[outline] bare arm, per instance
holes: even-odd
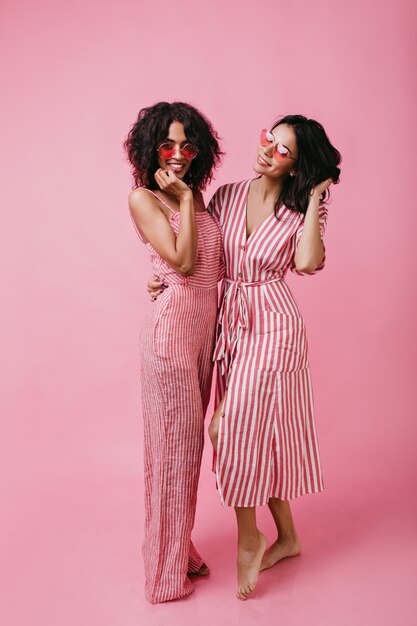
[[[161,210],[155,197],[145,190],[139,189],[133,190],[129,196],[129,208],[133,219],[137,227],[147,241],[149,241],[158,253],[170,266],[183,275],[190,275],[194,273],[197,247],[197,236],[194,209],[193,195],[189,187],[177,178],[174,173],[158,170],[155,177],[161,189],[179,200],[181,217],[179,231],[177,236],[173,231],[165,215]]]
[[[332,183],[331,178],[316,186],[312,192],[304,221],[304,225],[300,240],[294,257],[294,261],[296,269],[306,273],[313,272],[320,265],[323,260],[324,254],[324,248],[320,233],[319,212],[320,197],[323,191]]]

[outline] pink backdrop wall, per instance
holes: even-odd
[[[251,4],[216,0],[203,4],[182,0],[176,3],[100,2],[3,0],[0,13],[1,115],[2,297],[1,382],[2,501],[8,501],[2,520],[8,540],[5,547],[7,610],[12,623],[25,623],[25,606],[35,625],[68,600],[62,587],[55,590],[56,606],[47,602],[49,583],[55,580],[55,552],[81,599],[70,557],[83,536],[98,570],[108,562],[99,558],[92,538],[105,519],[117,535],[127,536],[123,554],[134,560],[141,535],[141,426],[138,378],[138,333],[148,302],[145,285],[151,266],[134,232],[126,207],[131,178],[120,146],[140,107],[159,101],[181,99],[200,107],[219,130],[227,156],[206,198],[222,183],[249,177],[259,128],[272,122],[278,115],[299,111],[322,122],[343,156],[341,185],[334,188],[326,238],[328,267],[318,277],[288,277],[307,322],[316,406],[327,497],[333,496],[343,510],[392,499],[409,515],[415,511],[415,412],[415,195],[416,95],[412,71],[415,64],[414,2],[378,3],[366,0],[347,3],[263,0]],[[203,467],[200,515],[215,527],[231,517],[217,502],[207,448]],[[123,506],[104,494],[127,476],[128,485]],[[107,581],[94,589],[98,599],[115,587]],[[321,510],[310,500],[294,505],[302,511]],[[83,622],[69,619],[68,623],[106,624],[105,618]]]

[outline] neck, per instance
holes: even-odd
[[[268,201],[273,202],[280,193],[282,189],[283,184],[281,179],[272,179],[266,176],[263,175],[258,179],[257,192],[259,196],[262,203],[268,203]]]

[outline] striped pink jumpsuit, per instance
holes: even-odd
[[[219,318],[219,333],[214,355],[218,368],[216,396],[217,403],[225,397],[219,426],[218,447],[213,466],[222,505],[248,507],[266,504],[271,497],[285,500],[323,490],[323,485],[315,423],[305,324],[304,320],[285,280],[287,269],[302,275],[294,266],[294,255],[303,229],[304,215],[282,206],[277,216],[271,215],[246,238],[246,211],[250,180],[221,186],[212,199],[208,209],[219,219],[223,233],[226,275],[223,285],[222,302]],[[320,232],[323,238],[328,210],[322,205],[319,209]],[[314,273],[324,268],[324,260]]]
[[[191,533],[194,523],[198,484],[204,437],[204,417],[210,394],[213,365],[212,361],[218,305],[218,282],[223,276],[223,259],[221,233],[217,220],[206,211],[196,212],[197,232],[197,253],[195,273],[187,277],[180,275],[161,258],[150,243],[146,243],[155,273],[169,286],[152,306],[141,333],[141,380],[144,427],[145,501],[145,535],[142,549],[145,568],[145,595],[149,602],[157,603],[184,597],[193,592],[194,587],[186,573],[198,572],[204,562],[191,542]],[[171,212],[170,223],[175,233],[179,231],[180,213],[165,204]]]

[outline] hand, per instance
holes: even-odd
[[[188,196],[192,199],[192,192],[188,185],[178,178],[172,171],[159,168],[155,173],[154,177],[161,190],[174,197],[179,201]]]
[[[321,182],[314,187],[310,192],[310,196],[315,196],[319,198],[320,198],[322,194],[333,182],[332,178],[329,178],[324,181]]]
[[[159,277],[158,276],[154,274],[149,280],[147,284],[147,289],[152,301],[155,301],[160,294],[161,294],[165,287],[165,284],[159,281]]]
[[[155,301],[157,297],[161,294],[162,290],[162,284],[159,280],[158,276],[154,274],[148,281],[147,286],[147,290],[150,295],[152,301]]]

